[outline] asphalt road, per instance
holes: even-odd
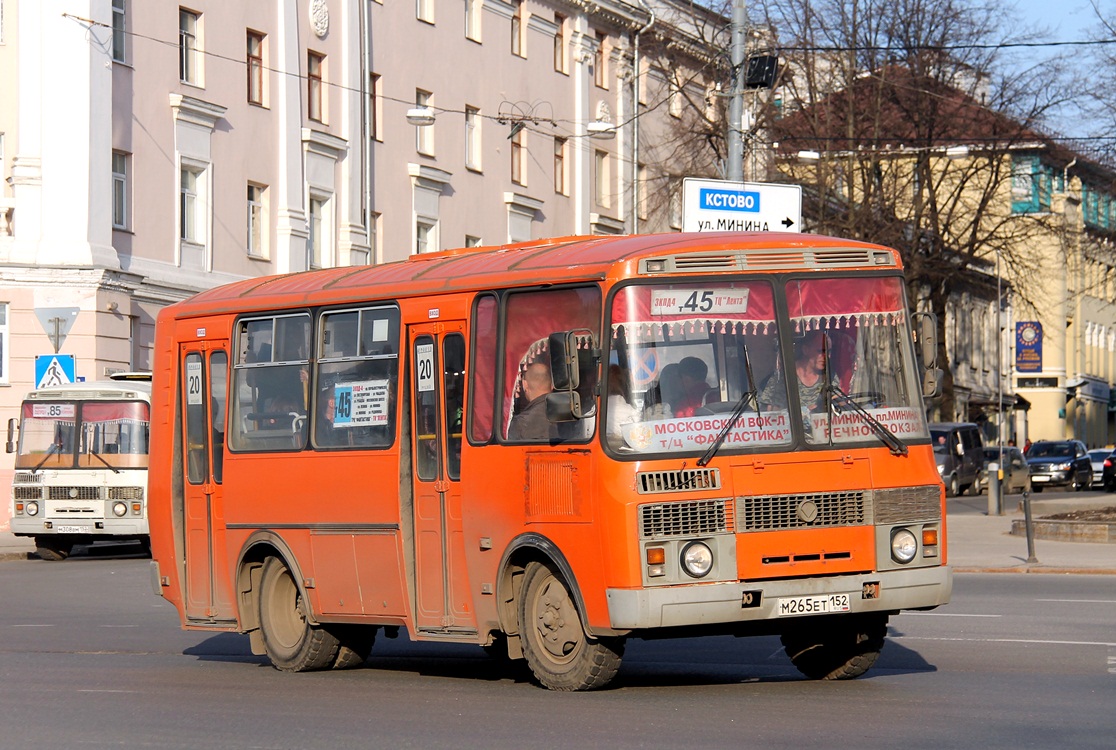
[[[624,664],[610,690],[564,695],[543,690],[473,647],[378,639],[372,659],[361,669],[335,673],[285,674],[249,653],[246,636],[181,631],[174,609],[150,592],[147,559],[109,557],[97,547],[94,554],[54,564],[35,560],[0,563],[0,747],[131,748],[462,748],[586,747],[637,748],[851,746],[889,748],[1110,748],[1116,726],[1116,590],[1108,576],[958,575],[952,604],[932,612],[893,617],[889,641],[876,667],[863,679],[839,683],[807,682],[793,669],[775,638],[734,639],[730,637],[630,642]]]

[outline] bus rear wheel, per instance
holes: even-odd
[[[36,536],[34,540],[36,548],[36,553],[40,559],[48,561],[62,561],[69,557],[73,547],[72,542],[56,536]]]
[[[869,670],[877,661],[886,636],[887,615],[867,615],[859,617],[841,616],[829,618],[812,618],[793,627],[781,635],[781,642],[795,667],[808,678],[819,680],[837,680],[857,678]]]
[[[533,674],[543,686],[555,691],[573,691],[597,689],[606,686],[615,676],[621,663],[624,647],[623,638],[592,638],[586,634],[568,586],[560,574],[542,563],[532,562],[526,567],[519,606],[519,625],[523,654]]]
[[[335,660],[332,665],[332,669],[351,669],[361,665],[371,656],[376,634],[376,628],[372,626],[346,625],[330,626],[330,633],[339,640],[339,646]]]
[[[338,639],[323,627],[312,625],[306,618],[306,603],[288,567],[279,558],[269,557],[264,563],[261,574],[261,589],[259,599],[259,622],[266,652],[273,665],[281,671],[299,672],[325,669],[334,665],[340,646]]]

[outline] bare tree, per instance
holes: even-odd
[[[1041,133],[1044,119],[1066,96],[1047,70],[1006,66],[1003,44],[1013,39],[999,27],[1008,18],[1002,6],[991,2],[950,0],[766,0],[766,20],[776,34],[784,62],[781,109],[768,109],[766,126],[781,175],[807,185],[814,231],[888,244],[903,254],[910,295],[939,316],[939,363],[946,372],[940,411],[947,418],[954,413],[953,383],[945,333],[947,301],[977,271],[986,270],[997,258],[1011,273],[1017,291],[1027,292],[1026,280],[1037,268],[1033,240],[1046,233],[1060,231],[1061,223],[1049,214],[1012,214],[1012,153],[1024,149],[1057,152],[1058,146]],[[818,154],[817,163],[806,168],[794,158],[800,150]]]

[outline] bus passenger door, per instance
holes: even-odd
[[[476,632],[476,626],[465,564],[460,479],[460,466],[466,354],[463,322],[453,321],[409,327],[409,342],[412,404],[411,419],[415,584],[416,592],[415,619],[417,630],[448,632]]]
[[[228,342],[197,342],[181,345],[180,362],[183,381],[182,399],[182,455],[185,528],[185,582],[186,618],[191,621],[230,621],[234,619],[229,578],[224,568],[225,539],[222,484],[228,369]]]

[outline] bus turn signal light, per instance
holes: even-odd
[[[665,575],[665,548],[659,547],[646,548],[647,573],[648,577],[660,577]]]

